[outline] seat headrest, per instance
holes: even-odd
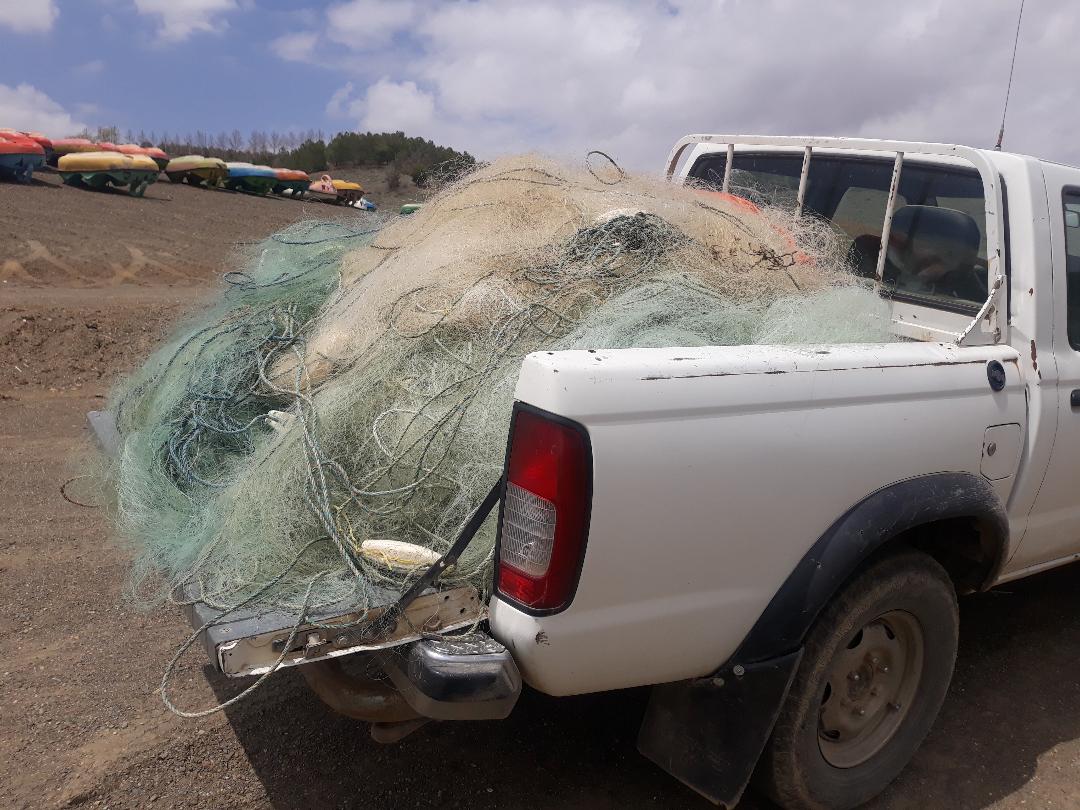
[[[980,230],[975,220],[968,213],[949,208],[921,205],[908,205],[898,209],[894,215],[891,234],[904,236],[913,245],[921,242],[948,243],[956,249],[967,251],[977,251],[981,238]]]

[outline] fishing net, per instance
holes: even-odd
[[[185,592],[227,613],[241,606],[303,615],[342,602],[361,610],[404,590],[421,571],[388,567],[363,544],[379,540],[405,541],[442,554],[501,474],[515,383],[524,355],[541,350],[749,344],[888,341],[888,318],[881,300],[850,273],[843,260],[848,246],[828,225],[734,197],[627,175],[613,165],[572,167],[531,156],[501,160],[454,179],[415,214],[364,230],[326,222],[297,225],[249,249],[244,272],[231,274],[221,299],[181,330],[114,394],[112,405],[122,440],[116,475],[120,531],[139,548],[134,583],[144,598]],[[490,588],[495,526],[490,518],[442,583]]]

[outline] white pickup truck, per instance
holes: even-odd
[[[494,592],[480,633],[397,637],[391,653],[379,632],[341,640],[342,651],[366,653],[390,679],[353,676],[332,653],[301,667],[317,692],[339,711],[373,721],[377,739],[398,738],[428,719],[494,718],[509,715],[523,682],[555,697],[652,685],[638,747],[649,758],[716,803],[734,806],[751,779],[783,807],[855,807],[880,792],[906,765],[935,720],[951,680],[958,635],[957,597],[1075,560],[1080,549],[1080,170],[1017,154],[930,143],[705,135],[682,138],[671,153],[666,172],[675,183],[695,179],[735,193],[740,188],[827,220],[850,241],[850,259],[888,301],[896,341],[878,345],[760,346],[545,352],[528,356],[520,372],[504,477],[459,542],[464,543],[497,499],[500,504]],[[433,620],[427,630],[462,626],[449,615],[482,616],[474,597],[432,591],[436,569],[386,616]],[[222,669],[252,628],[222,626],[205,643]],[[250,662],[231,674],[259,672]]]

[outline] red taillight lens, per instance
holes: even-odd
[[[497,591],[503,596],[533,611],[553,612],[565,608],[573,597],[584,553],[591,499],[591,452],[587,435],[580,426],[517,405],[511,432],[506,485],[499,530],[499,562],[496,578]]]

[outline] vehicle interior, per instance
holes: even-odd
[[[911,160],[904,163],[896,199],[883,276],[883,295],[973,315],[988,295],[984,199],[981,181],[976,170]],[[892,159],[858,156],[814,155],[810,161],[803,211],[826,221],[848,242],[848,259],[858,274],[871,279],[875,274],[893,167]],[[801,154],[738,152],[734,158],[728,191],[759,204],[791,208],[795,207],[803,158]],[[727,158],[725,153],[708,153],[697,158],[688,176],[707,187],[721,189]]]

